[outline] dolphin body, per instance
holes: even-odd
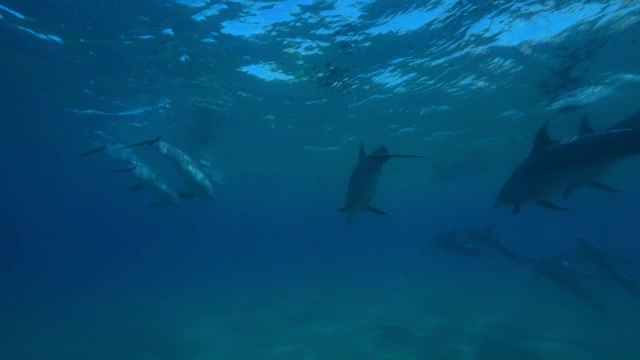
[[[579,280],[593,278],[590,274],[580,272],[574,267],[566,261],[557,257],[552,257],[548,258],[526,258],[525,262],[531,265],[536,273],[536,279],[544,278],[571,293],[599,312],[600,314],[604,315],[605,309],[603,305],[589,294],[579,283]]]
[[[179,204],[179,196],[168,184],[165,180],[160,177],[154,170],[142,162],[135,156],[131,150],[123,147],[104,144],[83,153],[79,156],[84,157],[100,154],[103,154],[129,162],[131,165],[122,169],[113,169],[109,171],[112,173],[128,173],[132,175],[136,182],[131,188],[133,190],[140,190],[146,188],[150,189],[157,197],[157,200],[149,204],[150,207],[157,207],[170,205],[174,206]]]
[[[476,244],[494,250],[513,261],[514,263],[519,264],[519,259],[514,250],[510,248],[502,241],[496,237],[493,226],[487,226],[481,230],[467,229],[464,230],[464,236]]]
[[[640,298],[640,283],[637,282],[629,278],[618,265],[618,261],[611,257],[602,247],[588,243],[581,234],[576,234],[576,242],[578,250],[578,260],[587,262],[596,268],[605,276],[634,296]]]
[[[451,231],[447,233],[437,234],[435,240],[435,245],[447,251],[458,254],[466,256],[475,257],[483,255],[484,251],[479,247],[469,243],[460,240],[456,235],[456,230],[452,229]]]
[[[161,154],[172,161],[177,168],[188,190],[186,193],[179,194],[180,197],[185,198],[199,197],[205,199],[213,200],[213,187],[211,182],[202,170],[200,169],[195,161],[181,150],[161,140],[161,137],[156,138],[132,144],[125,148],[130,148],[148,145],[152,146]]]
[[[532,203],[555,210],[568,211],[568,209],[557,205],[548,199],[555,194],[563,191],[565,200],[573,189],[582,186],[589,186],[603,191],[616,192],[616,190],[602,183],[600,179],[616,161],[632,156],[640,154],[640,112],[636,112],[618,124],[601,131],[593,131],[585,116],[582,120],[579,136],[555,142],[548,136],[548,122],[538,131],[531,153],[512,173],[499,192],[495,207],[511,205],[514,213],[519,212],[523,204]]]
[[[347,192],[346,203],[339,211],[347,213],[349,222],[358,214],[365,211],[380,215],[386,215],[385,212],[370,205],[375,195],[384,164],[391,158],[419,158],[424,156],[390,154],[388,150],[383,146],[378,147],[367,156],[363,144],[360,144],[358,161],[353,170],[349,180]]]

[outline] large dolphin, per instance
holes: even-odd
[[[637,282],[629,278],[622,270],[619,265],[619,261],[607,253],[602,247],[588,243],[584,238],[582,234],[576,234],[576,243],[578,250],[578,260],[587,262],[599,270],[602,274],[634,296],[640,298],[640,283]]]
[[[375,195],[384,164],[391,158],[419,158],[424,156],[390,154],[388,150],[383,146],[377,147],[374,151],[367,155],[361,142],[360,146],[358,162],[352,171],[349,181],[345,206],[339,209],[340,212],[347,212],[349,222],[358,214],[362,212],[367,211],[380,215],[386,215],[385,212],[370,205]]]
[[[557,257],[550,257],[548,258],[528,258],[524,259],[526,263],[530,264],[533,268],[536,274],[536,279],[544,278],[578,297],[601,314],[605,314],[605,309],[603,305],[589,294],[579,283],[579,280],[592,278],[591,274],[582,273],[569,263],[561,258]]]
[[[176,167],[188,190],[189,191],[178,195],[185,198],[197,197],[210,200],[213,199],[213,187],[209,179],[192,158],[179,149],[161,140],[162,138],[158,137],[153,139],[143,141],[129,145],[125,148],[130,148],[147,145],[154,147],[160,154],[171,160]]]
[[[519,263],[519,259],[515,251],[506,245],[502,240],[498,239],[495,235],[494,226],[488,226],[480,230],[468,229],[464,229],[464,236],[476,244],[494,250],[518,264]]]
[[[550,200],[551,196],[563,192],[565,200],[574,188],[588,186],[605,191],[612,192],[616,191],[599,180],[616,161],[632,156],[640,154],[640,112],[636,112],[618,124],[601,131],[593,131],[585,116],[582,120],[580,134],[570,139],[555,141],[548,136],[548,122],[538,131],[530,156],[515,169],[499,192],[495,206],[511,205],[514,213],[519,212],[523,204],[532,203],[555,210],[567,211],[568,209],[557,205]]]

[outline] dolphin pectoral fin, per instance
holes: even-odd
[[[598,181],[597,181],[590,183],[589,186],[595,189],[608,192],[615,193],[619,192],[619,191],[613,188]]]
[[[178,196],[182,199],[191,199],[195,198],[195,194],[191,192],[182,192],[184,193],[179,193]]]
[[[145,145],[153,145],[161,140],[161,137],[159,136],[156,138],[152,139],[135,143],[127,146],[124,148],[130,148],[137,147]]]
[[[518,202],[514,204],[512,209],[512,213],[518,213],[520,212],[522,203],[520,202]]]
[[[381,210],[371,206],[367,206],[367,211],[368,211],[375,214],[380,215],[387,215],[387,213]]]
[[[542,207],[543,207],[554,210],[561,211],[569,211],[569,209],[567,208],[561,207],[548,200],[540,200],[542,201],[537,201],[536,204]]]
[[[575,187],[575,184],[570,184],[566,189],[563,195],[563,199],[566,200],[567,200],[571,192]]]
[[[131,166],[126,168],[112,169],[109,170],[110,173],[119,173],[128,172],[132,171],[137,168],[137,165],[133,165]]]
[[[144,184],[142,183],[137,183],[130,187],[130,190],[137,191],[142,190],[144,188]]]

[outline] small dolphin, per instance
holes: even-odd
[[[181,150],[161,140],[161,137],[135,143],[125,147],[130,148],[147,145],[154,147],[160,153],[172,161],[177,168],[189,192],[179,194],[180,198],[188,199],[196,197],[207,199],[213,199],[213,187],[210,180],[205,174],[197,165],[195,161]]]
[[[496,237],[493,226],[487,226],[481,230],[465,229],[464,232],[464,236],[473,242],[481,246],[483,246],[496,251],[510,259],[517,264],[519,263],[519,259],[514,250],[510,248],[502,241]]]
[[[179,196],[155,171],[140,161],[131,150],[121,146],[105,145],[99,146],[84,153],[85,156],[103,153],[109,156],[127,161],[130,165],[125,168],[108,170],[112,173],[128,173],[132,175],[136,182],[131,188],[133,190],[141,190],[148,187],[157,196],[157,200],[148,205],[151,207],[156,207],[170,205],[179,205]]]
[[[582,119],[580,134],[572,138],[559,141],[551,140],[548,134],[548,122],[544,124],[537,134],[530,156],[514,170],[499,192],[495,206],[511,205],[514,213],[518,213],[524,203],[533,203],[551,209],[568,212],[568,209],[555,204],[548,199],[555,194],[564,192],[565,200],[576,187],[587,186],[607,192],[616,192],[616,190],[602,183],[600,179],[616,161],[640,154],[640,112],[636,112],[616,125],[601,131],[593,131],[586,118]]]
[[[576,234],[576,242],[578,249],[578,257],[579,261],[586,261],[600,271],[605,276],[634,296],[640,297],[640,283],[637,282],[629,278],[622,270],[618,264],[618,261],[610,256],[602,247],[590,244],[585,240],[582,234]]]
[[[363,144],[360,144],[358,161],[352,172],[349,181],[345,206],[339,209],[340,212],[347,212],[349,222],[358,214],[364,211],[368,211],[380,215],[386,215],[385,212],[370,205],[375,195],[384,164],[391,158],[419,158],[424,156],[390,154],[388,150],[383,146],[377,147],[374,151],[367,155],[365,152]]]
[[[436,245],[450,252],[462,255],[475,257],[480,256],[484,254],[483,250],[477,246],[464,242],[458,239],[456,235],[456,230],[452,229],[450,232],[436,235],[435,244]]]
[[[536,279],[544,278],[573,294],[582,300],[587,304],[598,311],[600,314],[604,315],[605,309],[603,305],[581,287],[578,280],[593,278],[590,274],[580,272],[568,262],[558,257],[551,257],[549,258],[527,258],[523,260],[532,266],[536,274]]]

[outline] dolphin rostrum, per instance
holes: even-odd
[[[514,213],[519,212],[523,204],[532,203],[555,210],[568,211],[568,209],[555,204],[548,199],[555,194],[564,192],[565,200],[576,187],[587,186],[609,192],[616,192],[616,190],[602,183],[600,179],[616,161],[632,156],[640,154],[640,112],[636,112],[618,124],[601,131],[593,131],[585,116],[582,120],[580,134],[570,139],[555,141],[548,136],[548,122],[538,131],[530,156],[515,169],[499,192],[495,206],[511,205]]]
[[[370,205],[375,195],[384,164],[391,158],[419,158],[424,156],[390,154],[388,150],[383,146],[378,146],[371,154],[366,154],[362,142],[359,149],[359,157],[357,163],[352,171],[349,181],[345,206],[339,209],[340,212],[347,212],[349,222],[358,214],[364,211],[368,211],[380,215],[386,215],[385,212]]]

